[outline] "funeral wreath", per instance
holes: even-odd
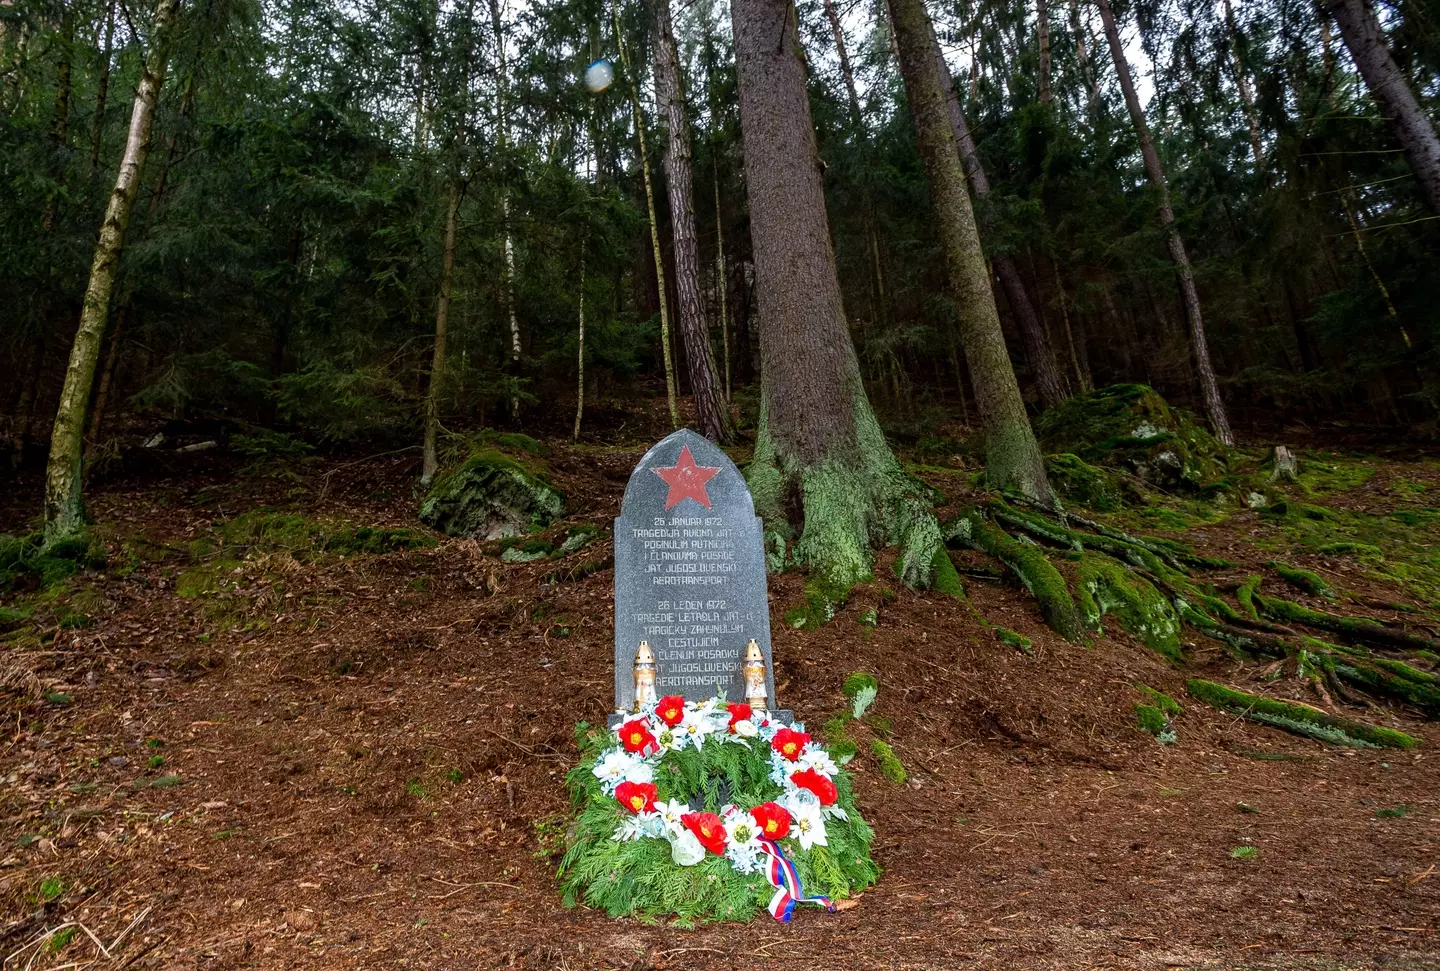
[[[584,903],[615,915],[675,915],[684,920],[747,920],[764,908],[778,920],[789,920],[796,903],[812,903],[827,909],[874,883],[879,873],[868,852],[873,834],[854,806],[849,775],[799,724],[782,724],[764,711],[714,698],[695,703],[672,695],[646,705],[608,732],[576,726],[583,759],[567,778],[579,810],[559,870],[566,905]]]

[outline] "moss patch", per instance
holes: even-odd
[[[474,453],[457,467],[438,479],[422,502],[419,512],[421,521],[449,535],[491,540],[517,536],[543,528],[564,512],[564,498],[546,481],[543,472],[519,462],[492,448]]]
[[[1117,512],[1128,503],[1140,500],[1144,495],[1130,481],[1112,471],[1088,464],[1078,456],[1068,452],[1049,456],[1045,460],[1046,472],[1052,487],[1068,505],[1083,507],[1102,512]]]
[[[1292,586],[1308,594],[1332,600],[1336,599],[1336,595],[1323,578],[1317,574],[1280,561],[1272,561],[1267,564],[1284,580]]]
[[[1334,453],[1311,453],[1302,455],[1302,466],[1298,479],[1299,484],[1307,493],[1322,495],[1347,491],[1357,488],[1369,481],[1376,473],[1376,468],[1365,459],[1341,456]]]
[[[1365,748],[1389,747],[1407,749],[1417,745],[1416,739],[1402,732],[1333,716],[1306,706],[1263,697],[1223,686],[1203,679],[1193,679],[1187,682],[1187,691],[1198,700],[1224,711],[1296,734],[1303,735],[1329,744]]]
[[[1196,489],[1225,475],[1230,454],[1213,436],[1182,410],[1172,408],[1152,388],[1136,384],[1117,385],[1078,395],[1044,413],[1035,421],[1035,430],[1047,451],[1073,454],[1088,463],[1125,469],[1142,479],[1169,489]]]
[[[1076,564],[1076,599],[1088,624],[1096,628],[1105,614],[1113,615],[1123,627],[1152,649],[1173,661],[1183,660],[1180,642],[1181,623],[1173,606],[1151,583],[1138,573],[1103,553],[1085,552]]]
[[[891,782],[897,784],[903,784],[907,778],[907,773],[901,761],[887,742],[876,739],[872,741],[871,752],[878,761],[882,775]]]
[[[993,631],[998,641],[1014,648],[1027,656],[1034,656],[1033,642],[1027,637],[1017,632],[1002,626],[994,626]]]

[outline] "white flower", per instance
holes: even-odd
[[[792,808],[792,834],[800,844],[801,848],[807,851],[816,845],[828,846],[826,830],[818,800],[803,802],[799,808]]]
[[[618,841],[631,841],[646,837],[655,837],[663,834],[663,822],[655,812],[639,814],[625,818],[617,828],[611,839]]]
[[[667,830],[678,831],[683,827],[681,817],[690,811],[690,807],[685,803],[678,800],[656,801],[655,810]]]
[[[660,722],[654,733],[661,753],[683,748],[686,736],[681,733],[678,727],[673,729]]]
[[[698,750],[703,745],[705,737],[716,730],[716,720],[713,712],[697,708],[691,710],[687,710],[681,723],[676,730],[682,739],[682,745],[686,740]]]
[[[733,734],[742,738],[753,738],[758,736],[759,730],[753,721],[747,719],[738,721],[733,725]]]
[[[756,822],[749,811],[739,810],[727,816],[725,826],[729,840],[729,845],[733,847],[756,846],[763,835],[761,828]]]
[[[757,844],[737,844],[732,842],[727,848],[725,855],[736,872],[744,874],[762,872],[764,868],[764,861],[762,852]]]
[[[692,866],[699,863],[705,858],[706,851],[694,834],[687,829],[679,832],[672,841],[672,859],[678,866]]]
[[[801,770],[806,768],[813,769],[828,779],[832,779],[838,771],[838,767],[828,752],[818,746],[810,745],[805,750],[797,761]]]
[[[620,782],[625,780],[629,773],[640,760],[622,750],[608,751],[591,772],[602,782],[602,787],[607,794],[612,794]]]
[[[654,781],[654,767],[648,762],[641,760],[635,760],[631,766],[626,772],[625,780],[634,783],[649,783]]]

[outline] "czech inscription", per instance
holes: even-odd
[[[767,688],[774,706],[762,525],[740,472],[722,450],[692,431],[681,429],[651,449],[632,473],[615,527],[615,660],[617,709],[629,710],[633,702],[632,668],[638,643],[646,640],[657,660],[656,694],[679,694],[691,700],[702,700],[722,690],[731,701],[742,700],[744,691],[742,668],[746,643],[753,638],[761,646],[767,669]]]

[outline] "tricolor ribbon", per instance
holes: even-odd
[[[795,904],[807,902],[819,904],[834,913],[834,905],[826,896],[804,896],[800,877],[793,864],[773,840],[761,839],[760,844],[767,857],[765,872],[768,882],[777,889],[768,906],[769,911],[776,920],[790,922]]]

